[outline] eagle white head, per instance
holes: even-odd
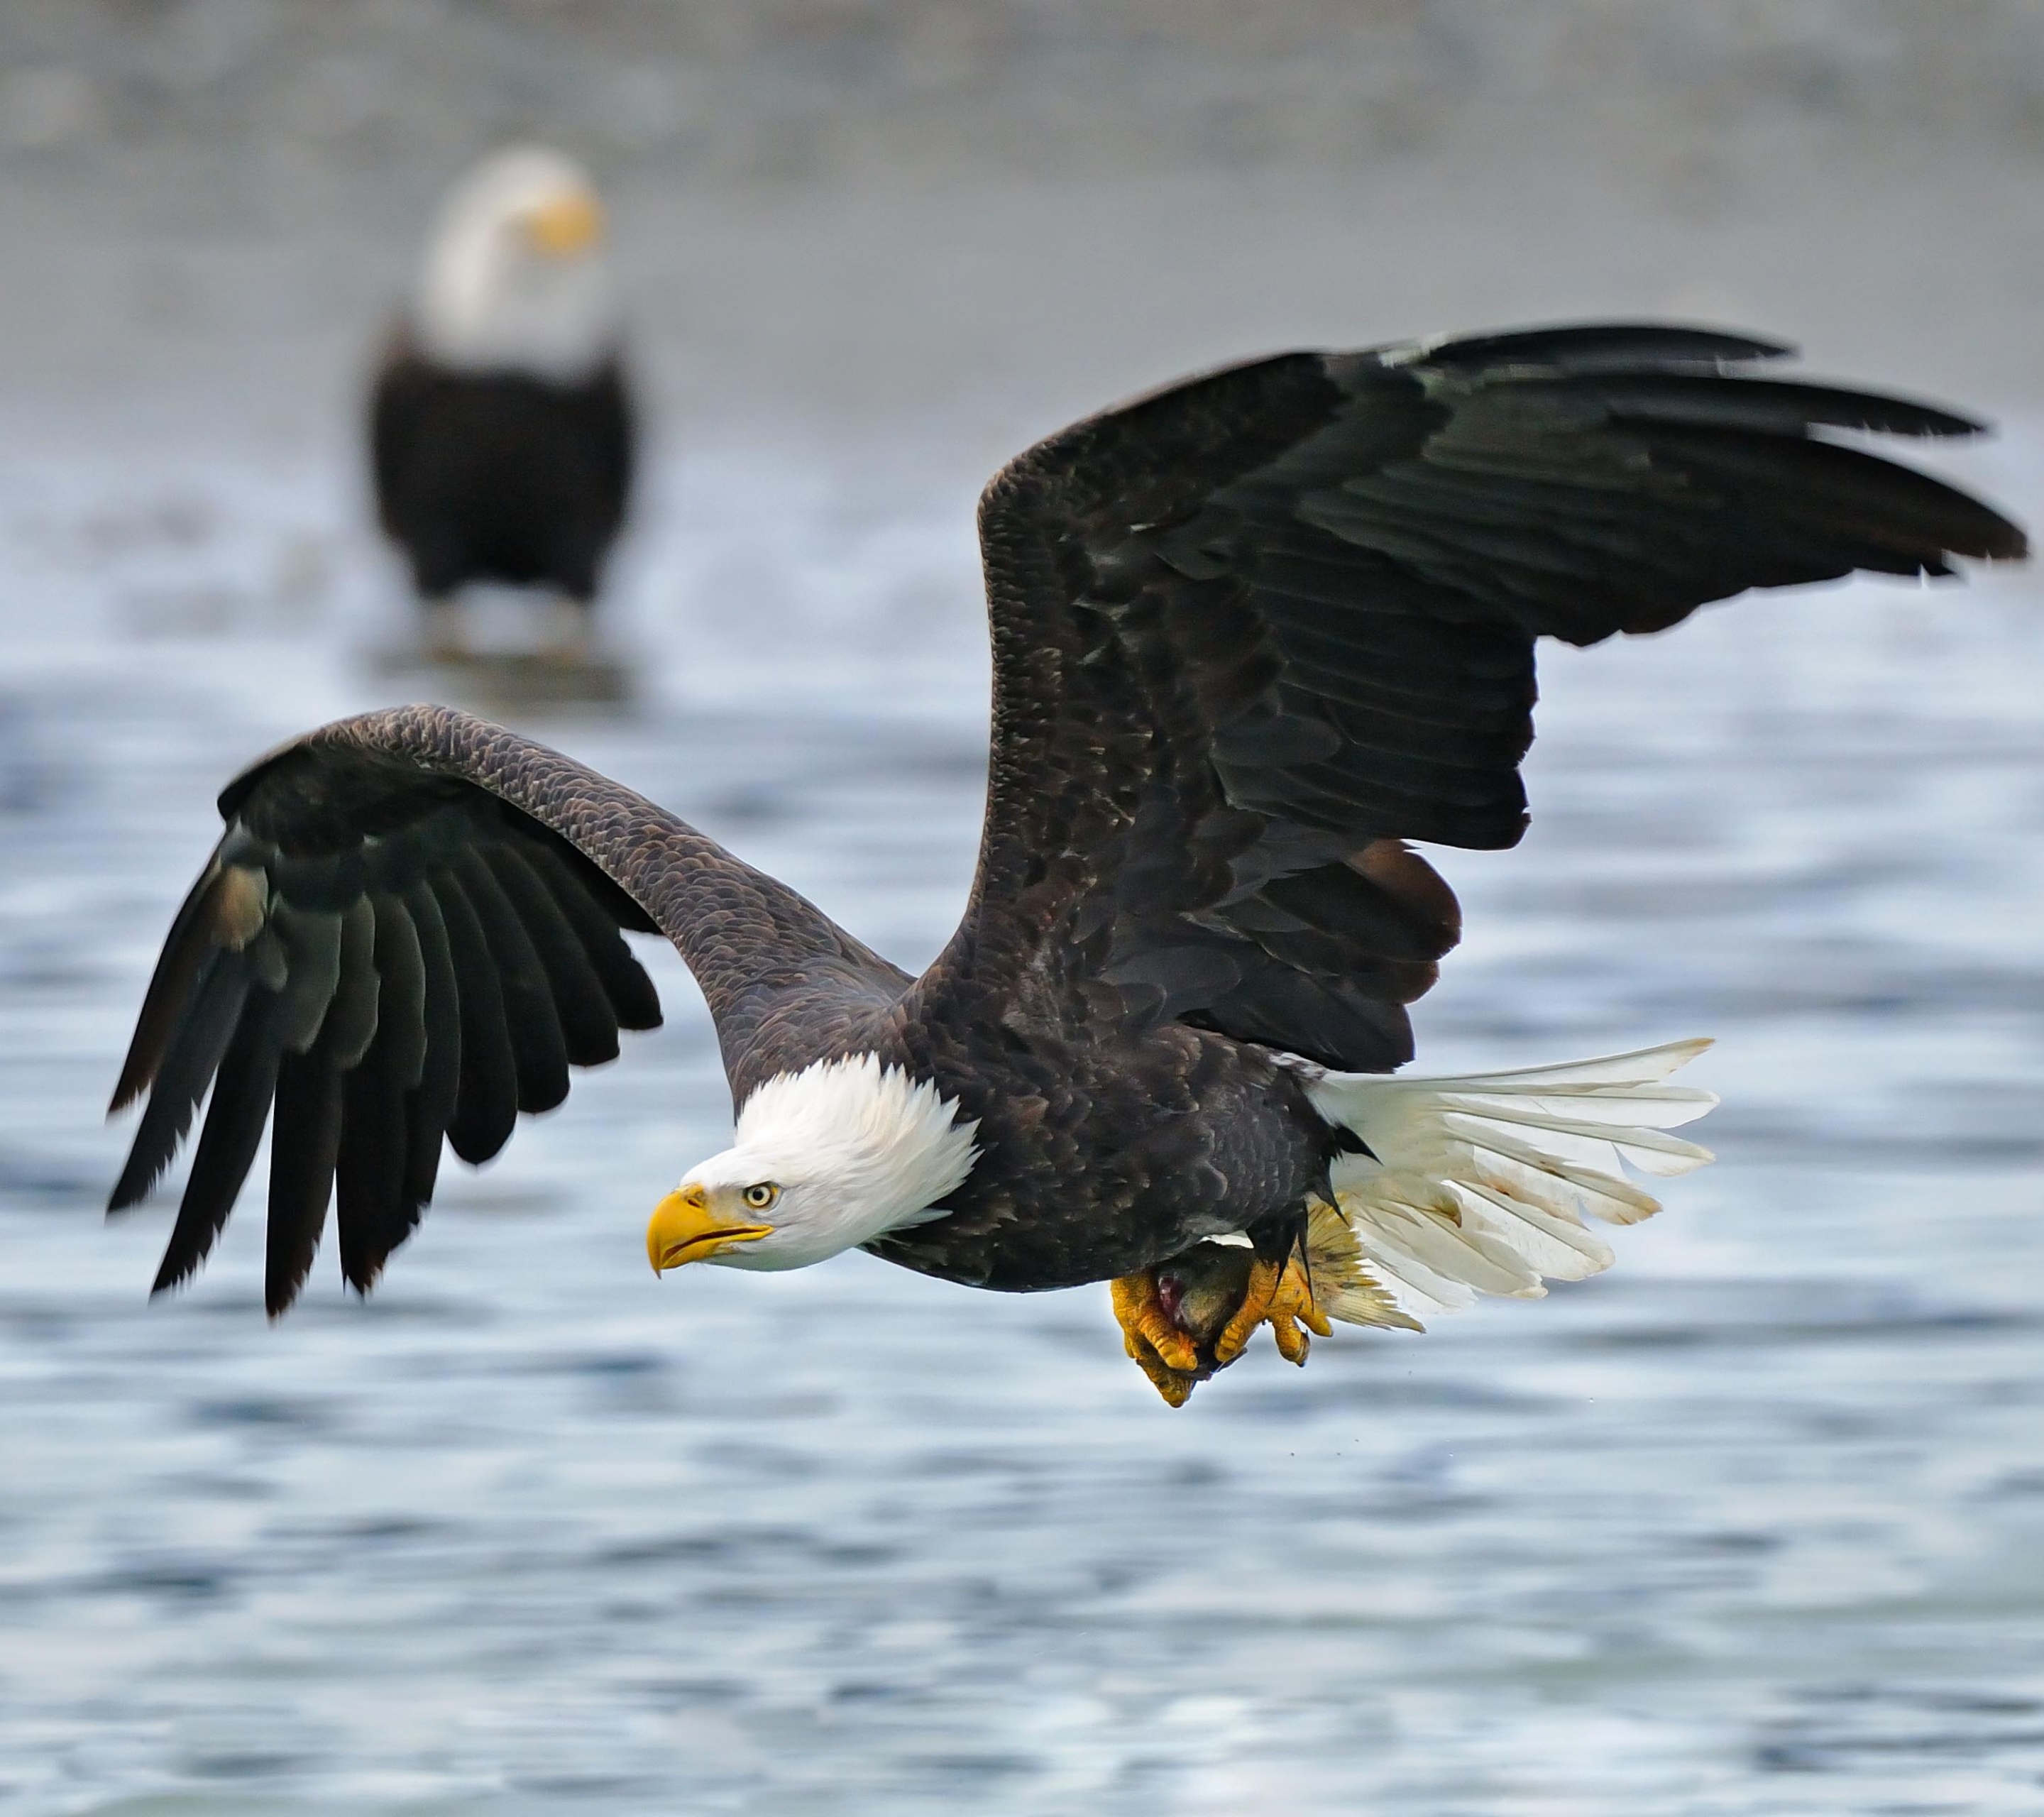
[[[647,1229],[648,1258],[657,1273],[697,1261],[761,1271],[804,1267],[901,1227],[943,1215],[943,1201],[965,1181],[978,1157],[975,1120],[958,1121],[956,1101],[869,1054],[820,1062],[796,1074],[778,1075],[758,1088],[740,1110],[733,1146],[697,1166],[657,1207]]]
[[[565,383],[587,377],[614,351],[620,328],[613,277],[605,254],[604,213],[589,177],[573,160],[549,148],[529,145],[501,150],[472,168],[448,192],[429,236],[413,309],[413,331],[421,351],[440,365],[463,371],[519,372]]]

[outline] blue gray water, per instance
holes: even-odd
[[[444,1197],[369,1303],[344,1296],[330,1262],[282,1325],[262,1318],[259,1221],[247,1207],[196,1288],[154,1306],[144,1296],[168,1207],[104,1226],[98,1211],[126,1136],[99,1116],[157,938],[212,836],[211,794],[240,761],[321,717],[429,690],[375,666],[388,576],[344,521],[335,472],[228,453],[140,463],[90,444],[0,474],[0,812],[10,859],[0,879],[0,1808],[56,1814],[1063,1811],[1406,1811],[1415,1817],[2034,1811],[2044,1790],[2044,616],[2019,579],[1962,593],[1869,586],[1725,610],[1667,638],[1549,662],[1531,836],[1516,854],[1447,856],[1470,936],[1419,1019],[1425,1063],[1523,1064],[1708,1032],[1717,1166],[1671,1185],[1663,1218],[1621,1235],[1617,1270],[1537,1304],[1489,1304],[1420,1338],[1340,1332],[1296,1373],[1265,1348],[1173,1414],[1121,1356],[1101,1289],[1026,1300],[973,1295],[855,1256],[790,1277],[649,1276],[640,1236],[652,1200],[728,1127],[708,1024],[678,962],[657,965],[670,1020]],[[673,804],[911,965],[946,935],[969,876],[981,788],[985,682],[964,475],[944,490],[849,462],[803,480],[738,454],[695,463],[628,574],[613,633],[639,682],[626,713],[524,712],[523,723]],[[2021,437],[1978,471],[2019,503],[2044,463]]]

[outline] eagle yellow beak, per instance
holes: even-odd
[[[705,1191],[699,1185],[690,1185],[667,1194],[657,1205],[647,1229],[647,1257],[656,1274],[690,1262],[705,1261],[728,1246],[756,1240],[771,1234],[773,1226],[757,1223],[728,1223],[720,1221],[709,1207]]]
[[[605,224],[601,206],[594,195],[586,190],[570,190],[555,195],[524,217],[524,231],[532,244],[541,253],[563,259],[582,252],[601,238]]]

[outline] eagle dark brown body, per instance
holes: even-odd
[[[934,1220],[894,1230],[872,1246],[908,1267],[982,1286],[1026,1291],[1125,1274],[1225,1231],[1281,1247],[1344,1139],[1308,1104],[1299,1061],[1350,1073],[1390,1072],[1412,1055],[1408,1012],[1460,932],[1453,894],[1407,840],[1496,849],[1521,836],[1538,637],[1581,643],[1670,626],[1708,600],[1854,572],[1946,575],[1955,556],[2018,556],[2022,533],[1990,508],[1937,480],[1827,438],[1831,428],[1948,436],[1977,426],[1935,406],[1750,375],[1777,347],[1698,330],[1626,324],[1252,363],[1174,387],[1074,426],[1023,455],[989,486],[981,510],[996,678],[988,805],[977,878],[958,932],[925,974],[911,979],[791,892],[654,805],[552,751],[448,709],[405,708],[328,725],[262,761],[221,797],[229,831],[171,930],[115,1100],[151,1094],[113,1207],[139,1201],[168,1165],[209,1085],[213,1096],[158,1288],[194,1271],[229,1212],[275,1102],[267,1301],[281,1312],[304,1280],[332,1197],[346,1278],[365,1291],[430,1201],[443,1141],[473,1162],[501,1150],[521,1111],[546,1109],[659,1009],[620,931],[663,933],[692,968],[714,1016],[736,1104],[774,1074],[869,1052],[935,1085],[979,1122],[978,1162]]]
[[[981,1159],[943,1219],[906,1229],[871,1247],[889,1259],[948,1280],[997,1290],[1028,1291],[1079,1285],[1153,1266],[1208,1236],[1244,1230],[1274,1253],[1287,1252],[1301,1227],[1308,1194],[1328,1194],[1328,1165],[1340,1139],[1308,1104],[1298,1077],[1259,1050],[1197,1031],[1172,1027],[1104,1043],[1082,1033],[1005,1028],[996,1039],[917,1040],[877,1051],[959,1101],[962,1115],[978,1119]]]
[[[592,601],[625,517],[634,463],[635,429],[625,375],[615,357],[582,379],[563,382],[522,372],[459,370],[430,360],[400,336],[376,376],[371,401],[371,463],[380,524],[408,559],[418,594],[433,601],[478,581],[547,586],[578,605]]]

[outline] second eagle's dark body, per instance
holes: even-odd
[[[624,373],[614,356],[585,378],[566,382],[513,371],[469,371],[436,363],[402,335],[392,347],[375,381],[371,404],[371,459],[379,522],[406,555],[421,597],[437,601],[474,582],[545,586],[578,604],[592,601],[624,517],[634,465],[635,428]]]

